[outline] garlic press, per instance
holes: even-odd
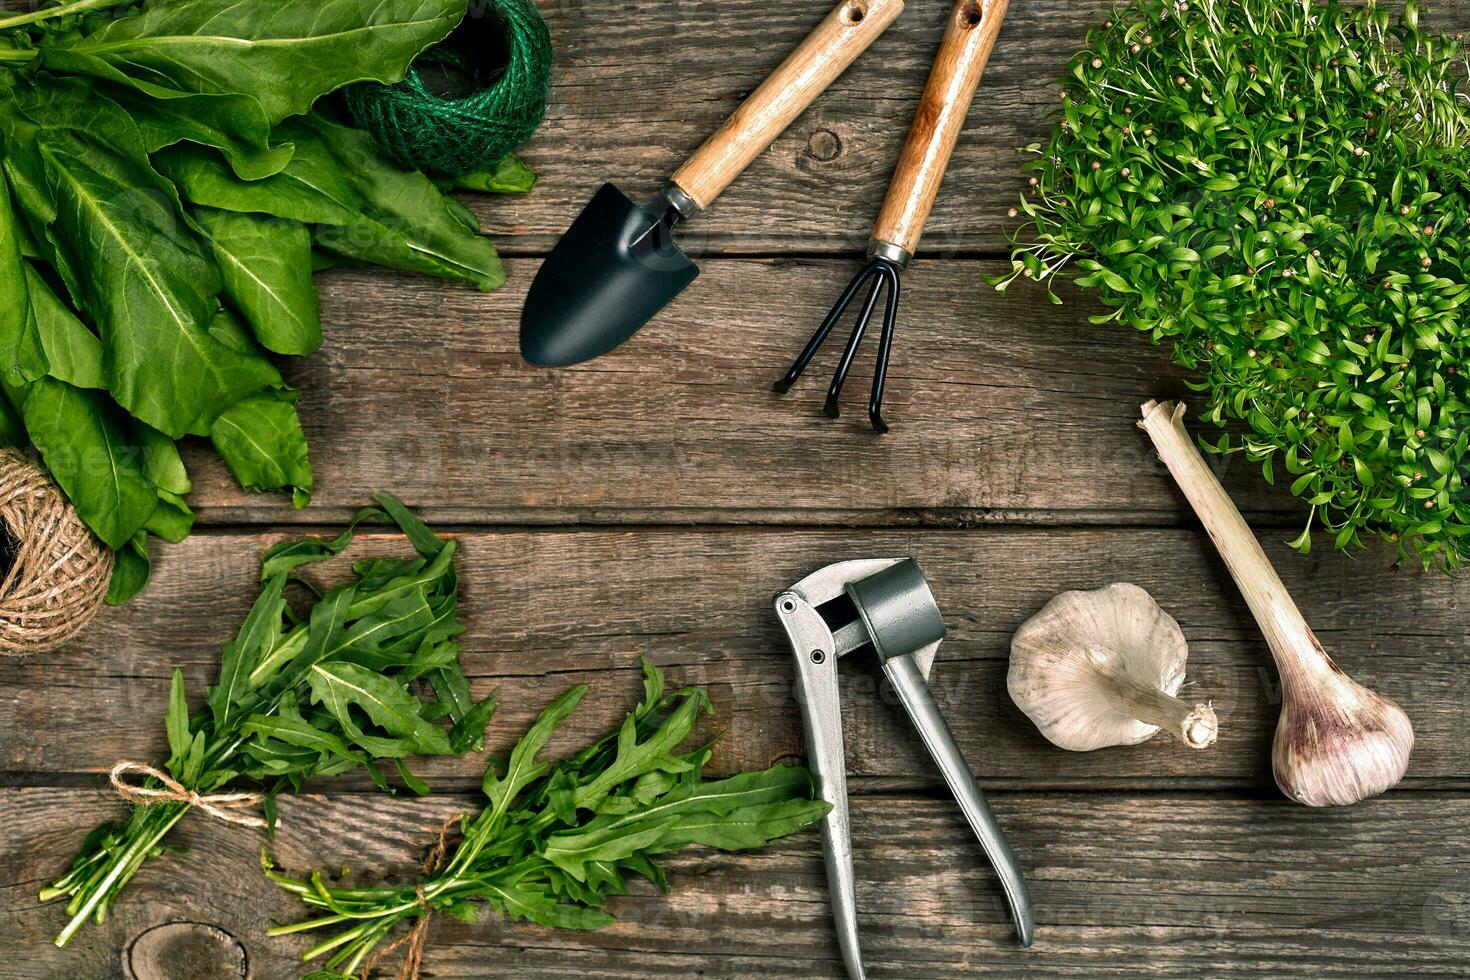
[[[1015,856],[959,750],[926,680],[946,629],[935,598],[917,563],[912,558],[855,560],[829,565],[775,596],[775,610],[787,634],[797,669],[797,694],[802,710],[809,764],[821,798],[832,806],[822,823],[823,849],[840,949],[851,980],[865,978],[860,952],[839,688],[837,671],[840,658],[859,651],[875,655],[929,752],[950,787],[1000,880],[1022,946],[1031,946],[1035,920],[1028,890]]]

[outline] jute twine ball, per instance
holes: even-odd
[[[114,554],[95,538],[46,472],[25,456],[13,450],[0,450],[0,553],[0,656],[16,656],[52,650],[77,634],[96,614],[105,596],[114,564]]]

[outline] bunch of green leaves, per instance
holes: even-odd
[[[183,437],[206,437],[245,489],[291,491],[298,508],[308,502],[314,481],[295,401],[271,357],[310,355],[323,341],[312,268],[337,263],[382,265],[497,289],[505,280],[498,257],[473,216],[426,176],[382,161],[367,134],[337,122],[319,99],[351,82],[400,80],[415,56],[444,37],[466,14],[466,0],[153,0],[134,7],[109,0],[72,0],[28,14],[0,15],[0,301],[7,311],[0,327],[0,442],[34,449],[96,536],[119,553],[109,601],[124,602],[147,582],[149,534],[176,542],[191,531],[190,482],[176,445]],[[494,172],[465,177],[464,185],[495,192],[527,189],[534,178],[512,157]]]
[[[1330,529],[1339,548],[1355,547],[1374,534],[1398,543],[1401,555],[1452,568],[1470,558],[1470,500],[1463,486],[1470,458],[1464,305],[1470,293],[1470,190],[1467,186],[1466,62],[1460,41],[1422,34],[1414,3],[1394,22],[1384,6],[1305,0],[1132,0],[1074,57],[1060,93],[1060,118],[1047,144],[1029,147],[1032,191],[1020,203],[1029,221],[1018,233],[1012,273],[995,282],[1002,289],[1017,277],[1050,281],[1070,262],[1110,311],[1093,322],[1119,321],[1172,343],[1177,362],[1202,373],[1212,422],[1243,424],[1207,449],[1244,452],[1311,506],[1306,529],[1293,545],[1306,552],[1314,525]]]
[[[189,715],[181,673],[174,676],[165,726],[171,753],[166,770],[185,789],[207,796],[243,778],[265,786],[265,815],[271,828],[276,821],[275,796],[284,789],[298,790],[305,780],[364,768],[383,790],[392,791],[376,765],[391,759],[405,784],[418,794],[429,790],[403,763],[410,756],[448,756],[478,748],[496,704],[493,697],[474,702],[459,663],[455,543],[438,538],[396,499],[381,493],[336,540],[307,539],[276,544],[263,556],[260,593],[236,637],[223,650],[218,678],[203,709]],[[57,937],[63,946],[90,916],[100,923],[120,892],[146,859],[161,853],[166,835],[191,807],[185,802],[162,802],[137,806],[126,823],[101,825],[88,836],[68,872],[40,894],[42,902],[68,896],[70,921]],[[376,558],[357,561],[352,580],[323,594],[295,576],[300,568],[338,555],[352,542],[356,527],[363,522],[396,524],[418,552],[413,559]],[[296,582],[317,598],[307,614],[298,616],[287,602],[286,589]],[[415,692],[421,681],[433,689],[434,699],[426,702]]]
[[[317,979],[355,974],[401,920],[420,917],[425,906],[474,923],[481,902],[500,915],[556,928],[599,929],[615,921],[606,909],[608,898],[627,894],[629,877],[643,877],[667,892],[667,878],[653,857],[696,844],[732,851],[762,847],[818,822],[831,808],[813,797],[812,779],[806,769],[781,765],[706,783],[701,774],[711,755],[710,745],[679,751],[710,702],[702,688],[665,693],[663,673],[644,660],[644,699],[616,731],[558,764],[537,761],[553,732],[587,694],[586,686],[573,687],[545,709],[502,764],[492,762],[481,784],[488,804],[477,816],[460,818],[461,839],[443,866],[412,886],[363,888],[331,886],[316,872],[307,880],[290,879],[265,860],[267,876],[323,915],[269,931],[276,936],[339,926],[340,931],[305,954],[307,961],[331,953]]]

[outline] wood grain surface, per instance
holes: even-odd
[[[831,10],[828,0],[542,0],[557,46],[556,88],[546,124],[524,153],[543,178],[534,195],[517,203],[485,198],[471,203],[494,234],[512,237],[507,244],[519,254],[539,254],[552,244],[601,184],[610,179],[635,198],[655,194],[667,178]],[[954,0],[907,0],[904,14],[848,72],[759,157],[708,212],[679,232],[696,236],[706,254],[861,254],[870,234],[941,39]],[[984,111],[972,112],[924,237],[925,255],[1002,251],[1010,224],[1004,215],[1026,188],[1017,149],[1045,138],[1066,62],[1113,9],[1113,0],[1015,0],[984,77]],[[1420,17],[1427,28],[1449,32],[1470,30],[1470,2],[1439,0]]]
[[[491,752],[504,751],[547,702],[573,683],[588,682],[596,691],[566,729],[584,739],[608,729],[637,699],[640,654],[669,669],[671,681],[709,686],[720,713],[713,730],[727,730],[714,763],[724,773],[799,757],[802,750],[789,651],[769,604],[772,596],[818,566],[852,557],[913,554],[933,584],[950,631],[933,670],[935,692],[969,761],[982,781],[1080,787],[1102,777],[1113,787],[1152,788],[1165,779],[1212,780],[1261,792],[1270,791],[1269,744],[1280,692],[1264,641],[1207,542],[1195,531],[1138,529],[1004,529],[973,531],[834,531],[735,529],[476,531],[459,535],[467,668],[480,695],[499,688],[504,706],[492,730]],[[11,769],[59,774],[101,773],[122,757],[152,759],[165,750],[161,720],[173,667],[182,666],[196,701],[213,678],[221,643],[234,633],[251,600],[258,553],[276,534],[207,533],[164,551],[144,602],[108,612],[74,644],[56,654],[0,661],[0,700],[13,712],[3,751]],[[1045,742],[1004,693],[1011,633],[1059,591],[1134,581],[1178,619],[1191,645],[1190,692],[1217,703],[1222,735],[1211,751],[1192,752],[1161,738],[1143,746],[1080,754],[1059,752]],[[1319,555],[1303,561],[1278,544],[1270,549],[1309,620],[1344,670],[1408,706],[1419,733],[1410,779],[1470,787],[1467,650],[1470,616],[1454,581],[1418,573],[1384,574],[1381,563],[1334,554],[1323,540]],[[855,664],[843,670],[849,769],[860,776],[930,779],[933,772],[878,670]],[[422,771],[474,785],[484,761],[470,758],[422,763]],[[71,739],[79,700],[97,725],[92,739]],[[357,553],[405,547],[375,534]]]
[[[1135,422],[1145,399],[1190,394],[1167,352],[1127,328],[1086,323],[1099,308],[1070,286],[1056,308],[1040,289],[1018,287],[1001,299],[980,278],[1000,265],[973,260],[920,261],[907,272],[886,404],[894,430],[881,438],[870,430],[863,407],[875,356],[869,345],[854,366],[844,418],[827,420],[820,408],[839,350],[824,351],[788,396],[770,391],[859,265],[855,260],[711,260],[699,280],[632,341],[608,355],[569,369],[533,369],[518,357],[516,323],[537,260],[512,260],[506,289],[486,295],[431,280],[371,272],[336,272],[320,277],[330,341],[316,356],[288,366],[288,381],[302,390],[301,407],[319,487],[313,507],[297,513],[284,498],[242,492],[204,445],[188,457],[199,485],[192,502],[212,522],[344,520],[372,488],[391,487],[435,519],[464,522],[910,524],[1043,523],[1177,523],[1188,512]],[[1286,524],[1306,518],[1294,498],[1267,487],[1256,469],[1238,456],[1215,460],[1246,513]]]
[[[1350,811],[1312,812],[1283,800],[1180,793],[998,793],[991,800],[1028,873],[1038,912],[1037,944],[1028,951],[1016,946],[997,885],[956,806],[943,799],[867,797],[855,801],[852,818],[860,925],[873,977],[1217,977],[1221,975],[1416,978],[1461,976],[1470,950],[1470,886],[1462,873],[1470,857],[1470,802],[1401,792]],[[818,837],[805,835],[748,857],[693,850],[669,860],[670,895],[643,886],[611,905],[620,923],[595,933],[568,933],[492,919],[470,926],[440,915],[434,923],[425,975],[435,978],[538,977],[839,977],[843,974],[831,930]],[[176,834],[189,853],[156,859],[102,928],[90,930],[65,950],[7,965],[4,976],[18,980],[88,977],[152,980],[228,976],[239,956],[214,930],[235,938],[248,952],[251,977],[297,977],[309,937],[262,940],[264,927],[303,919],[302,907],[259,874],[260,836],[190,816]],[[350,870],[354,882],[405,881],[440,822],[477,802],[453,795],[410,802],[368,793],[283,799],[281,833],[268,852],[289,872]],[[70,854],[79,827],[120,813],[120,807],[95,790],[0,789],[11,847],[0,860],[0,922],[8,947],[43,948],[59,922],[56,908],[36,905],[33,893]],[[136,971],[136,936],[150,945],[178,966],[165,974]],[[149,929],[188,922],[189,932],[148,941]]]
[[[263,930],[300,913],[258,873],[259,836],[190,816],[175,839],[190,851],[151,862],[101,927],[88,928],[64,951],[49,943],[65,917],[36,899],[94,823],[125,813],[100,775],[118,759],[159,760],[168,675],[181,666],[196,705],[252,598],[260,551],[283,536],[331,531],[375,490],[392,490],[461,541],[467,668],[475,690],[504,696],[486,749],[503,753],[543,704],[575,682],[595,688],[556,744],[564,749],[614,724],[638,696],[637,657],[648,655],[678,682],[708,685],[718,709],[718,773],[802,759],[799,714],[770,596],[821,565],[846,558],[915,554],[929,575],[951,630],[934,672],[937,699],[1029,874],[1041,928],[1033,951],[1016,949],[992,874],[876,668],[844,665],[845,722],[864,948],[874,977],[1449,977],[1470,975],[1470,615],[1462,582],[1395,565],[1388,547],[1344,556],[1322,538],[1305,558],[1285,548],[1305,516],[1295,500],[1240,457],[1210,458],[1314,629],[1344,669],[1406,707],[1419,737],[1406,781],[1387,796],[1344,811],[1312,811],[1282,800],[1271,784],[1269,746],[1281,693],[1264,642],[1228,575],[1134,421],[1144,400],[1193,396],[1166,351],[1122,327],[1088,325],[1093,301],[1069,286],[1056,307],[1034,286],[997,297],[981,277],[1002,270],[1008,209],[1023,189],[1015,149],[1044,137],[1059,75],[1111,0],[1014,0],[927,228],[921,257],[908,272],[886,403],[894,431],[874,437],[860,410],[872,354],[860,355],[847,414],[835,423],[818,413],[834,350],[784,399],[769,391],[857,267],[924,87],[953,0],[907,0],[905,14],[701,216],[678,232],[704,273],[655,323],[613,354],[569,370],[533,370],[517,354],[518,311],[540,259],[603,180],[649,196],[830,11],[832,0],[543,0],[559,55],[548,123],[523,153],[542,178],[530,196],[466,198],[508,256],[509,285],[493,295],[395,273],[337,270],[320,276],[327,342],[320,354],[287,366],[312,446],[318,497],[308,510],[239,490],[204,447],[188,451],[201,530],[183,544],[157,549],[155,581],[134,604],[104,612],[77,642],[54,654],[0,662],[0,980],[290,980],[304,939],[266,940]],[[840,976],[816,834],[747,856],[695,850],[673,859],[671,895],[642,890],[613,904],[622,922],[597,934],[563,933],[496,920],[434,923],[424,978]],[[1221,740],[1201,753],[1158,739],[1138,747],[1070,755],[1047,744],[1003,692],[1010,634],[1057,592],[1123,580],[1141,584],[1181,623],[1191,648],[1189,691],[1220,710]],[[361,776],[320,783],[283,802],[284,829],[270,850],[290,871],[347,866],[365,879],[408,876],[442,817],[473,807],[483,757],[420,764],[437,793],[425,800],[381,796]],[[1433,29],[1470,29],[1470,0],[1445,0],[1423,16]],[[357,552],[403,549],[394,536],[371,532]]]

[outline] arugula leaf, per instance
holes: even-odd
[[[490,720],[495,698],[468,705],[452,732],[438,724],[446,706],[420,700],[411,685],[426,672],[437,672],[467,686],[458,662],[459,647],[425,638],[459,631],[458,623],[440,623],[438,611],[454,605],[453,549],[424,529],[434,541],[412,561],[371,560],[354,567],[355,579],[320,599],[303,622],[287,605],[284,594],[293,560],[311,553],[295,541],[276,546],[264,558],[262,589],[236,636],[223,649],[217,682],[208,689],[206,706],[189,716],[181,675],[175,674],[165,721],[170,748],[169,769],[186,788],[208,794],[244,775],[265,782],[267,820],[275,824],[274,795],[309,780],[363,768],[384,791],[391,789],[376,763],[393,758],[405,786],[420,794],[428,789],[400,760],[415,753],[455,754],[483,736],[469,727]],[[164,852],[161,842],[190,806],[179,802],[136,807],[127,824],[90,835],[68,873],[42,892],[43,901],[71,895],[70,922],[58,938],[62,945],[100,909],[108,908],[145,859]],[[362,637],[365,622],[383,666],[371,669],[354,662],[350,637]],[[380,570],[393,564],[422,571],[439,566],[435,577],[416,576],[413,595],[404,591],[404,575],[383,577]],[[322,543],[318,558],[341,552],[351,540],[351,528],[341,539]],[[403,611],[415,604],[427,611],[427,624],[413,628]],[[381,505],[360,512],[358,520],[391,519]],[[349,613],[357,599],[372,609],[358,618]],[[388,590],[388,602],[367,602],[378,589]],[[422,526],[416,519],[399,529],[419,534]],[[375,629],[388,622],[399,624],[396,631]],[[394,511],[408,514],[395,500]]]
[[[624,815],[600,816],[572,831],[550,836],[543,856],[579,880],[585,880],[587,862],[616,862],[639,852],[656,853],[658,849],[697,842],[732,850],[761,846],[792,831],[779,832],[768,838],[759,835],[780,829],[788,818],[800,820],[807,816],[803,808],[767,810],[792,802],[807,803],[813,787],[808,771],[797,767],[781,766],[762,772],[746,773],[710,784],[687,779],[655,799],[627,807]]]
[[[169,705],[165,719],[166,732],[171,755],[167,768],[177,776],[181,774],[183,762],[189,751],[192,744],[188,709],[185,693],[182,670],[176,668],[173,675],[170,692]]]
[[[410,754],[452,755],[448,739],[443,730],[423,720],[419,701],[406,693],[401,685],[392,683],[379,674],[350,663],[319,663],[312,667],[308,678],[313,702],[323,703],[349,734],[360,732],[349,711],[354,706],[361,708],[374,724],[406,743]],[[363,745],[363,736],[353,739]]]
[[[698,773],[711,757],[708,745],[680,754],[676,751],[709,699],[695,688],[665,697],[663,675],[645,659],[644,700],[616,731],[553,767],[535,760],[556,728],[585,696],[586,687],[573,687],[547,707],[517,743],[501,774],[492,761],[483,781],[489,805],[474,818],[460,821],[463,837],[445,864],[414,887],[329,886],[319,873],[297,882],[262,859],[268,877],[318,913],[306,921],[269,930],[273,936],[336,926],[347,927],[306,954],[307,960],[330,952],[325,967],[356,969],[402,920],[419,917],[421,902],[474,922],[472,902],[480,902],[512,920],[526,920],[554,928],[597,929],[615,921],[605,908],[610,897],[627,894],[629,876],[643,877],[665,891],[670,883],[653,857],[695,843],[734,851],[762,846],[816,823],[830,810],[826,803],[812,799],[813,783],[807,770],[782,766],[705,783]],[[598,814],[583,820],[589,799],[595,802]]]
[[[659,851],[677,849],[694,843],[729,851],[747,850],[762,847],[811,825],[826,815],[830,805],[820,801],[789,799],[783,801],[753,805],[723,814],[711,811],[688,815],[673,823],[658,842]]]
[[[558,726],[577,706],[589,690],[586,685],[579,685],[569,690],[541,712],[536,721],[514,748],[503,776],[497,776],[493,769],[487,769],[482,782],[482,790],[492,803],[488,820],[493,825],[503,818],[512,803],[525,787],[545,774],[549,768],[548,764],[536,762],[536,758]]]
[[[352,763],[353,767],[370,765],[371,759],[366,753],[352,748],[339,736],[306,721],[298,715],[288,716],[284,712],[274,716],[257,714],[251,716],[240,725],[241,734],[258,737],[262,746],[269,746],[269,740],[273,739],[289,745],[314,751],[321,757],[328,757]]]
[[[105,18],[96,29],[74,38],[63,38],[41,49],[41,64],[50,70],[94,76],[133,87],[158,99],[160,90],[215,95],[247,94],[259,102],[271,124],[308,111],[319,97],[356,81],[400,82],[413,58],[430,45],[443,39],[466,14],[466,0],[316,0],[308,5],[291,0],[190,0],[186,2],[149,1],[136,16]]]
[[[530,921],[546,927],[585,930],[602,929],[615,921],[611,915],[577,905],[561,904],[544,891],[536,891],[523,881],[513,884],[491,882],[484,887],[484,899],[498,912],[514,921]]]

